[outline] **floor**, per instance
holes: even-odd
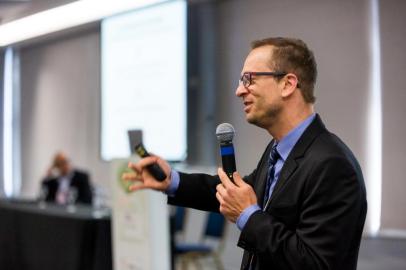
[[[364,238],[361,243],[358,266],[357,270],[406,270],[406,239],[396,239],[382,238],[378,239],[374,238]],[[216,269],[214,264],[208,260],[204,260],[200,262],[203,270],[209,270]],[[190,270],[199,269],[192,265],[184,269],[181,268],[179,262],[176,266],[176,270]],[[226,266],[226,270],[232,270],[231,268]]]
[[[358,270],[406,270],[406,239],[396,239],[382,238],[378,239],[372,238],[364,238],[361,244],[358,266]]]

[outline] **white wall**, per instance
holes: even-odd
[[[22,171],[23,195],[32,196],[38,191],[39,182],[44,175],[55,152],[59,150],[66,151],[73,164],[81,168],[89,171],[93,182],[108,188],[108,165],[99,159],[100,125],[100,36],[96,28],[95,30],[71,37],[21,49],[22,84],[21,88],[21,105]]]
[[[396,0],[382,0],[380,4],[381,20],[381,43],[382,65],[383,122],[383,174],[382,197],[382,229],[399,229],[406,230],[406,220],[403,209],[406,205],[406,178],[403,167],[406,165],[406,145],[404,142],[406,135],[406,127],[404,119],[406,115],[406,87],[405,83],[406,71],[406,55],[405,51],[406,45],[406,19],[405,15],[406,9],[406,1]]]

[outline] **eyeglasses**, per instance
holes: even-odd
[[[241,77],[239,80],[239,84],[241,84],[245,87],[249,87],[252,83],[252,76],[267,76],[282,77],[286,75],[288,73],[282,72],[245,72]]]

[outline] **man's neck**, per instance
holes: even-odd
[[[61,175],[61,177],[71,177],[73,175],[73,171],[74,170],[70,169],[69,170]]]
[[[269,133],[275,140],[280,141],[284,137],[292,130],[296,127],[306,119],[312,114],[314,113],[314,105],[308,105],[303,107],[299,110],[295,110],[294,112],[290,111],[282,111],[279,117],[275,121],[267,130]]]

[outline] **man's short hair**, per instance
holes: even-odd
[[[317,75],[317,66],[313,52],[312,52],[302,40],[298,39],[278,37],[274,37],[253,41],[251,45],[252,49],[264,46],[270,45],[273,47],[272,54],[272,58],[270,63],[272,70],[284,72],[293,73],[297,76],[304,100],[308,103],[314,103],[315,101],[314,91]]]

